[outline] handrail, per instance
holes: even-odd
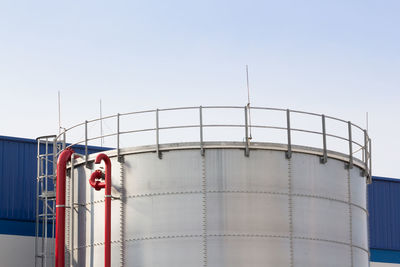
[[[73,130],[83,131],[84,139],[75,140],[68,135],[69,147],[79,144],[83,144],[86,151],[89,144],[99,139],[104,138],[117,137],[117,143],[116,148],[119,157],[120,143],[120,136],[126,136],[130,134],[149,132],[154,132],[156,136],[154,142],[160,158],[162,153],[159,151],[160,139],[165,131],[171,130],[192,129],[199,128],[199,149],[204,156],[204,144],[207,140],[208,133],[205,129],[216,128],[238,128],[245,129],[245,131],[238,141],[243,141],[243,146],[246,150],[251,149],[251,142],[257,142],[257,138],[267,139],[268,135],[259,135],[253,134],[252,139],[247,136],[249,129],[269,129],[281,131],[287,137],[288,155],[290,159],[291,153],[291,147],[293,143],[291,132],[298,132],[322,136],[319,141],[323,151],[323,161],[325,161],[327,150],[336,151],[340,148],[335,146],[326,138],[328,137],[348,143],[348,156],[352,166],[353,158],[357,158],[364,163],[365,173],[369,181],[371,176],[371,140],[366,131],[361,127],[351,122],[331,116],[306,111],[267,107],[227,106],[209,105],[211,106],[189,106],[170,108],[151,109],[117,114],[99,118],[91,119],[75,125],[66,129],[56,136],[56,140],[66,142],[67,135]],[[188,111],[192,112],[198,110],[199,117],[193,119],[192,122],[179,124],[169,123],[164,126],[160,114],[172,111],[179,111],[183,112]],[[210,110],[224,116],[224,111],[229,110],[236,110],[242,113],[243,109],[246,111],[244,115],[239,115],[233,118],[237,119],[241,122],[217,123],[209,121],[205,118],[205,111]],[[135,118],[141,114],[148,114],[154,117],[154,126],[140,128],[135,125],[121,129],[120,120]],[[265,117],[274,117],[276,113],[272,115],[267,112],[281,112],[282,114],[281,125],[277,125],[272,123],[262,123],[258,122],[252,118],[252,126],[248,118],[247,109],[254,110],[258,110]],[[88,133],[96,122],[110,119],[117,119],[117,125],[108,134],[89,136]],[[306,127],[290,127],[301,118],[289,116],[292,114],[299,114],[319,118],[320,120],[320,130],[310,129]],[[335,121],[335,127],[340,127],[348,135],[338,134],[337,128],[332,131],[327,131],[326,125],[333,121]],[[306,142],[299,141],[295,144],[302,145]],[[360,149],[353,149],[353,145],[359,148]],[[168,116],[173,116],[173,113],[168,113]],[[180,142],[185,142],[185,140],[180,140]],[[189,137],[193,139],[194,135]]]

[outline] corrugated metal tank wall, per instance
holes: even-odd
[[[330,158],[326,164],[321,164],[318,156],[305,153],[294,153],[290,160],[285,158],[285,152],[259,149],[250,152],[250,157],[244,157],[243,149],[226,149],[222,148],[208,149],[203,158],[197,149],[182,149],[165,152],[161,161],[154,153],[125,153],[123,164],[112,158],[113,195],[122,198],[112,200],[112,266],[191,266],[228,267],[271,266],[343,266],[364,267],[368,266],[367,217],[366,208],[366,182],[359,167],[347,170],[343,161]],[[80,207],[75,215],[74,230],[74,260],[78,266],[103,266],[104,234],[104,192],[95,192],[86,181],[93,170],[80,165],[74,170],[77,178],[74,200]],[[71,246],[67,240],[67,250]]]

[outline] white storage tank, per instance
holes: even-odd
[[[203,141],[194,143],[178,143],[117,149],[106,152],[112,163],[112,195],[111,266],[154,267],[186,266],[195,267],[259,267],[263,266],[320,267],[369,267],[369,254],[366,197],[366,188],[370,168],[369,153],[363,161],[325,148],[319,149],[289,144],[277,144],[261,142],[207,142]],[[104,191],[95,191],[88,183],[89,177],[98,166],[92,164],[96,154],[73,161],[73,181],[67,178],[67,203],[75,202],[73,212],[67,212],[66,246],[67,260],[71,266],[104,266]],[[156,153],[162,154],[161,160]]]

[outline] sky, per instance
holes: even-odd
[[[400,2],[396,0],[372,1],[368,0],[250,1],[151,1],[18,1],[1,0],[0,5],[0,135],[34,138],[41,135],[58,133],[58,114],[57,91],[61,93],[61,125],[67,127],[99,116],[99,99],[102,99],[103,115],[147,109],[183,106],[214,105],[246,105],[247,99],[245,65],[249,64],[250,74],[251,102],[253,106],[288,108],[326,114],[346,119],[366,128],[366,111],[369,115],[369,131],[373,144],[373,175],[400,178],[398,163],[400,147],[400,73]]]

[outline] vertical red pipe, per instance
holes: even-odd
[[[55,267],[64,267],[65,263],[65,196],[66,174],[66,167],[68,160],[69,162],[74,151],[68,148],[62,151],[58,159],[57,165],[56,198],[56,233],[55,256]]]
[[[101,178],[102,174],[101,171],[98,170],[93,173],[92,174],[89,180],[90,185],[96,189],[96,190],[100,190],[101,188],[105,188],[105,254],[104,258],[105,262],[105,267],[111,267],[111,162],[108,156],[102,153],[96,157],[95,164],[99,164],[103,160],[105,163],[105,183],[95,180]]]

